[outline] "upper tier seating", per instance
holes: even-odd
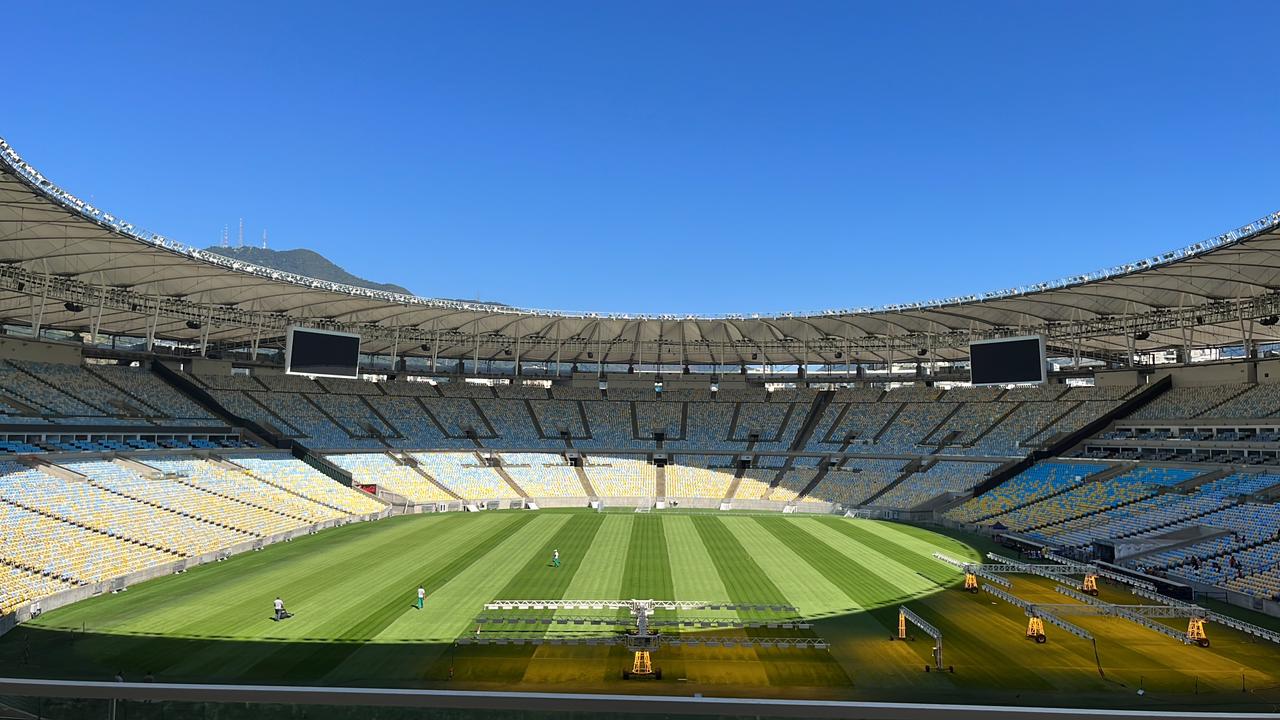
[[[1214,408],[1234,398],[1250,388],[1250,385],[1237,384],[1233,385],[1199,386],[1173,387],[1130,416],[1129,420],[1186,419],[1201,416],[1221,416]]]

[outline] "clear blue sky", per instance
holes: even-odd
[[[1274,99],[1280,61],[1267,33],[1280,22],[1280,4],[1148,2],[868,3],[642,2],[289,3],[225,1],[209,3],[24,2],[5,5],[4,22],[9,48],[0,134],[56,182],[122,216],[191,245],[210,246],[243,215],[251,240],[269,228],[272,248],[314,248],[359,275],[405,285],[421,295],[489,299],[532,307],[630,312],[745,312],[862,306],[989,290],[1082,272],[1188,244],[1280,208],[1280,104]]]

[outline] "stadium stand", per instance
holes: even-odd
[[[829,469],[809,495],[820,499],[852,506],[863,504],[874,495],[883,490],[900,476],[906,461],[899,459],[849,459],[837,468]]]
[[[630,457],[589,455],[584,469],[592,485],[602,497],[652,497],[656,495],[656,470],[650,463]]]
[[[724,467],[712,467],[717,460],[711,456],[699,456],[683,455],[675,457],[673,464],[666,465],[666,496],[682,498],[726,498],[734,477],[733,469]],[[720,458],[720,465],[725,461]]]
[[[511,478],[531,497],[581,497],[584,491],[575,468],[565,462],[563,456],[547,453],[502,453],[501,457],[504,469]]]
[[[912,474],[874,500],[876,505],[907,509],[914,508],[948,493],[957,494],[966,494],[989,475],[999,465],[990,463],[952,461],[939,461],[922,472]]]
[[[373,485],[416,503],[446,503],[458,499],[409,465],[400,463],[386,453],[353,453],[326,456],[340,467],[350,472],[355,482],[364,485]]]
[[[500,499],[512,499],[521,497],[492,467],[480,464],[478,457],[473,453],[452,452],[450,453],[414,453],[413,457],[420,463],[420,467],[433,479],[461,498],[474,501]]]

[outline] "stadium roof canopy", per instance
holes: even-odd
[[[1207,347],[1280,340],[1280,324],[1258,322],[1280,312],[1280,213],[1274,213],[1231,232],[1154,257],[1092,273],[1015,289],[918,303],[812,312],[711,316],[639,315],[550,311],[400,295],[297,276],[195,249],[153,233],[93,206],[55,186],[0,139],[0,319],[55,328],[209,343],[211,347],[277,343],[288,324],[359,332],[366,352],[458,358],[596,363],[736,364],[740,363],[815,364],[917,358],[964,359],[969,340],[1038,333],[1058,352],[1105,358],[1164,348]]]

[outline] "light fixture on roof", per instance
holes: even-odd
[[[198,321],[193,320],[189,320],[185,322],[186,327],[192,330],[200,330],[202,326]]]
[[[84,311],[85,307],[83,305],[73,302],[69,301],[64,303],[64,308],[69,312],[74,313],[78,313]]]
[[[1270,315],[1259,320],[1259,324],[1266,326],[1273,326],[1280,322],[1280,316],[1274,315]]]
[[[1134,339],[1139,341],[1146,340],[1150,338],[1150,333],[1147,331],[1141,331],[1134,334]]]

